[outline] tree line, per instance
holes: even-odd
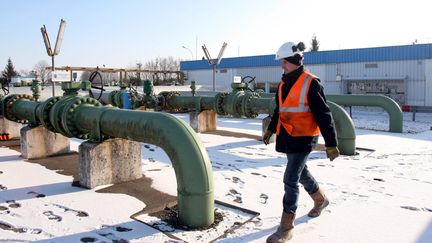
[[[133,72],[127,73],[126,77],[122,76],[122,81],[136,85],[142,85],[144,80],[149,80],[153,81],[154,85],[164,85],[176,81],[178,82],[179,77],[173,73],[167,73],[163,71],[180,71],[180,60],[175,58],[171,57],[158,57],[143,63],[139,61],[134,65],[129,66],[128,69],[149,70],[156,71],[160,71],[155,73],[153,72]],[[120,81],[120,77],[119,73],[107,73],[101,72],[102,79],[105,84],[115,82],[116,83]],[[87,71],[81,73],[80,80],[83,81],[88,80],[92,72]]]

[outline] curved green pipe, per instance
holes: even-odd
[[[403,118],[402,111],[399,105],[392,99],[386,96],[382,95],[326,95],[326,98],[331,101],[343,106],[375,106],[382,107],[389,115],[389,132],[403,133]]]
[[[162,148],[170,158],[175,171],[177,183],[179,213],[178,217],[181,224],[193,228],[210,226],[214,221],[214,189],[211,162],[205,148],[191,127],[181,120],[167,113],[145,112],[119,109],[111,107],[97,107],[83,103],[75,108],[71,122],[83,133],[94,132],[96,128],[103,134],[110,137],[122,138],[156,145]],[[11,111],[16,118],[23,120],[37,120],[39,124],[42,119],[37,111],[40,103],[23,99],[20,99],[13,103]],[[61,117],[62,112],[51,108],[50,117]],[[70,96],[65,96],[63,102],[68,100]]]
[[[338,146],[339,150],[342,155],[356,155],[356,146],[355,139],[356,141],[355,127],[353,122],[348,113],[340,106],[330,101],[327,101],[333,117],[337,134]]]
[[[118,138],[122,138],[156,145],[162,148],[167,154],[171,161],[175,171],[177,182],[179,217],[179,222],[192,228],[210,226],[214,221],[214,189],[211,163],[206,150],[195,133],[190,126],[183,121],[167,113],[153,112],[144,112],[111,108],[99,108],[86,105],[77,107],[74,119],[79,130],[83,132],[89,132],[94,128],[95,124],[99,122],[100,126],[100,131],[105,135]]]

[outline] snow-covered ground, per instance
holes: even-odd
[[[301,191],[297,215],[294,242],[408,242],[427,243],[432,242],[432,130],[432,114],[418,114],[416,122],[411,122],[410,113],[404,116],[405,123],[403,135],[385,132],[388,127],[386,115],[382,112],[356,111],[353,115],[357,128],[357,146],[375,150],[375,152],[360,150],[357,156],[343,156],[330,163],[323,152],[313,152],[308,163],[309,168],[325,190],[331,201],[330,207],[318,218],[312,219],[306,216],[313,203],[305,191]],[[0,242],[24,242],[28,241],[51,242],[161,242],[171,241],[168,237],[156,230],[129,217],[146,206],[140,201],[127,195],[100,193],[71,186],[72,177],[61,175],[37,164],[26,162],[20,158],[18,152],[0,146]],[[216,199],[258,212],[262,214],[226,237],[220,242],[264,242],[267,236],[275,230],[281,213],[283,190],[282,178],[286,162],[285,155],[274,152],[274,144],[267,146],[258,141],[245,137],[226,137],[215,134],[198,134],[207,149],[213,165]],[[152,145],[143,147],[143,173],[153,179],[153,187],[176,196],[176,183],[173,169],[167,155],[160,149]],[[256,135],[261,135],[261,119],[240,119],[218,118],[218,126],[220,130]],[[188,114],[179,114],[175,116],[188,121]],[[79,140],[72,140],[72,146],[76,151]],[[365,128],[382,131],[367,130]]]

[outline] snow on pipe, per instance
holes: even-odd
[[[214,221],[214,188],[211,163],[206,150],[193,130],[183,121],[169,114],[152,112],[142,112],[130,110],[124,110],[112,107],[103,107],[96,99],[74,95],[66,95],[62,97],[53,97],[41,103],[33,101],[33,97],[26,95],[9,95],[2,100],[5,117],[10,120],[23,123],[29,123],[35,126],[41,124],[50,130],[64,135],[68,137],[76,137],[86,139],[90,136],[97,141],[103,136],[122,138],[140,142],[154,144],[162,148],[168,155],[175,171],[177,182],[179,217],[180,223],[192,228],[210,226]]]
[[[392,99],[386,96],[382,95],[355,95],[349,94],[351,95],[326,95],[328,100],[340,105],[345,106],[371,106],[382,107],[389,115],[389,132],[402,133],[403,131],[403,116],[402,111],[399,105]]]

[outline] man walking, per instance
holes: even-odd
[[[320,132],[324,138],[327,156],[332,162],[339,154],[333,119],[319,79],[303,67],[303,53],[305,46],[302,42],[295,44],[291,42],[287,42],[280,47],[275,57],[279,61],[284,72],[276,94],[276,107],[270,124],[262,140],[267,145],[272,134],[276,133],[276,151],[287,154],[288,161],[283,180],[284,184],[283,211],[280,224],[276,232],[267,238],[267,242],[285,242],[293,238],[294,221],[298,203],[299,189],[299,183],[301,183],[314,201],[314,206],[308,214],[309,217],[318,217],[329,202],[323,191],[308,169],[306,162],[309,155],[313,148],[317,143]]]

